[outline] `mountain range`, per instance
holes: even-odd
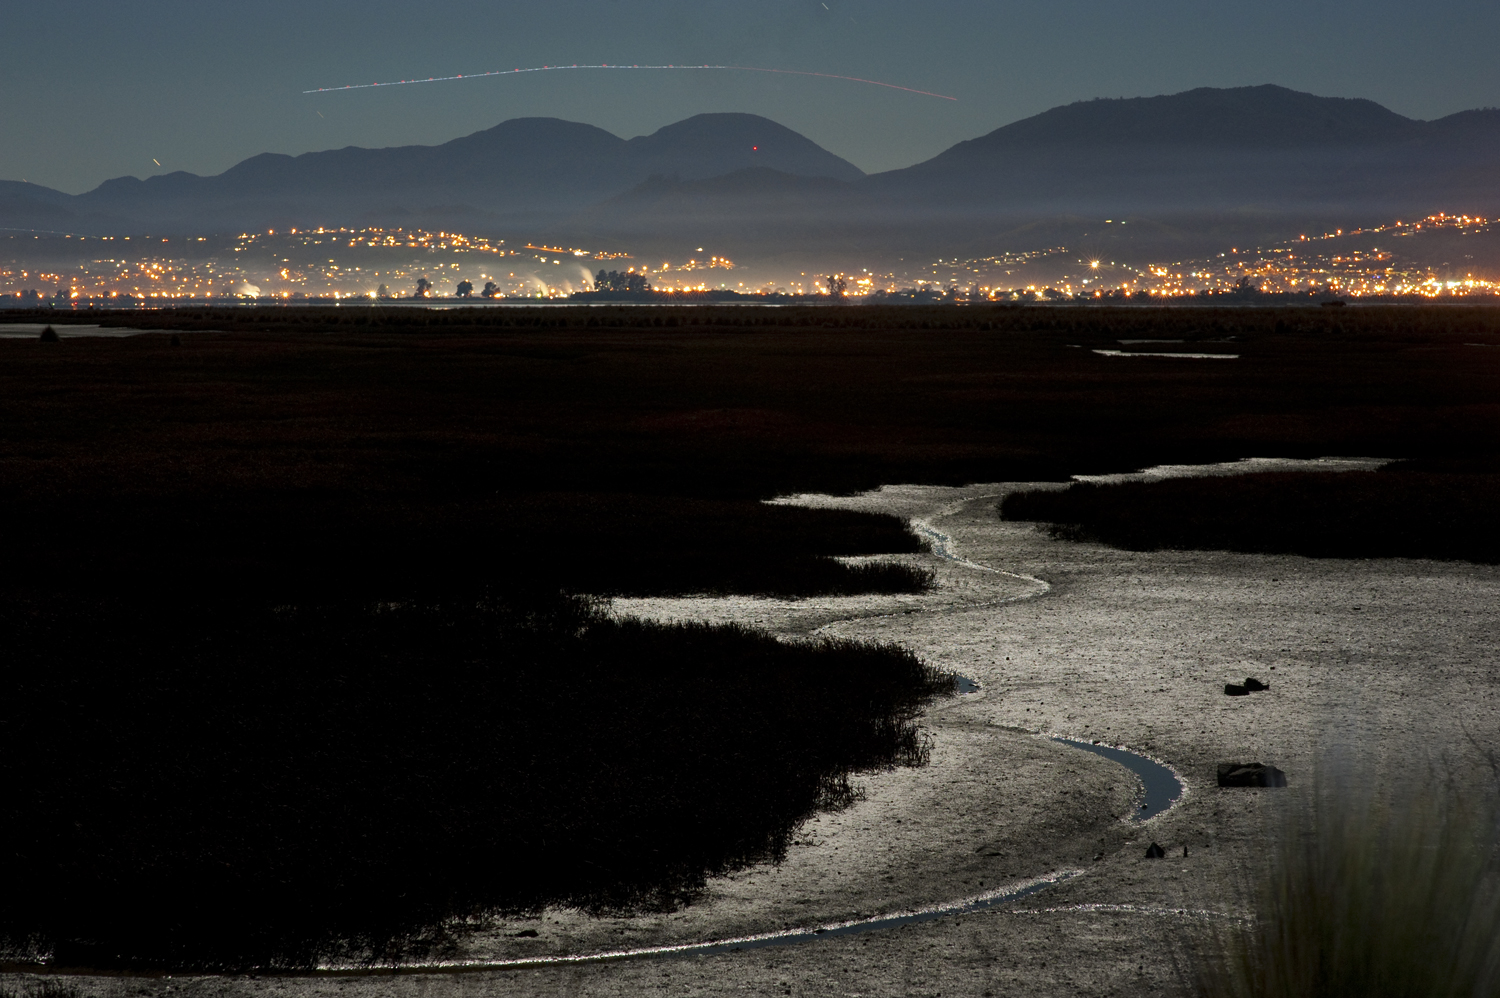
[[[492,234],[613,243],[653,251],[709,241],[731,253],[814,255],[865,253],[998,252],[1101,227],[1103,218],[1135,221],[1135,230],[1110,229],[1110,237],[1145,246],[1284,237],[1320,225],[1355,225],[1440,211],[1500,215],[1500,109],[1470,110],[1430,122],[1406,118],[1369,100],[1320,97],[1270,85],[1229,89],[1204,88],[1167,96],[1086,101],[1058,107],[964,142],[909,168],[870,175],[790,129],[753,114],[703,114],[627,141],[597,127],[547,118],[515,119],[442,145],[258,155],[212,178],[185,173],[113,179],[77,197],[30,184],[0,181],[0,226],[86,232],[206,233],[321,225],[418,225]]]
[[[120,177],[75,197],[30,184],[0,183],[0,222],[53,223],[74,220],[85,228],[147,226],[153,231],[193,233],[292,226],[416,222],[447,218],[482,224],[553,220],[658,176],[688,181],[762,167],[791,175],[855,181],[865,176],[861,170],[793,131],[764,118],[747,114],[704,114],[665,127],[650,135],[625,140],[595,126],[548,118],[518,118],[441,145],[368,149],[355,147],[293,156],[267,153],[252,157],[213,177],[177,172],[148,178]]]

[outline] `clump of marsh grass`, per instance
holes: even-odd
[[[919,717],[929,699],[954,693],[954,679],[901,648],[848,641],[788,642],[746,628],[614,619],[593,599],[535,592],[460,596],[429,602],[261,607],[226,601],[0,601],[0,782],[9,789],[0,813],[0,965],[29,953],[63,969],[304,969],[324,962],[382,964],[445,953],[462,929],[493,914],[567,906],[598,914],[672,909],[702,896],[709,877],[784,857],[803,820],[857,800],[856,774],[927,761]]]
[[[1191,966],[1197,992],[1205,998],[1450,998],[1500,995],[1500,864],[1497,860],[1495,793],[1464,793],[1450,785],[1430,784],[1382,796],[1345,789],[1316,792],[1307,807],[1293,811],[1278,839],[1264,879],[1257,886],[1257,916],[1237,932],[1217,933]]]

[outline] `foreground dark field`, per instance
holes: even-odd
[[[1259,455],[1361,454],[1425,458],[1435,471],[1490,470],[1500,449],[1500,346],[1500,326],[1500,312],[1472,308],[1304,310],[784,309],[619,309],[481,312],[273,311],[131,315],[130,324],[231,329],[231,333],[51,344],[6,342],[0,366],[0,501],[7,515],[6,559],[29,584],[192,583],[257,591],[358,586],[377,596],[424,586],[516,578],[594,592],[647,592],[705,589],[811,592],[868,586],[809,556],[912,549],[895,528],[867,519],[758,508],[753,501],[790,490],[858,490],[886,482],[1057,479],[1072,473]],[[1089,350],[1133,338],[1180,339],[1242,358],[1224,362],[1098,356]],[[905,589],[915,583],[897,576],[873,584]]]
[[[6,863],[0,934],[55,945],[62,965],[175,967],[305,966],[321,956],[381,960],[442,950],[440,924],[452,918],[565,904],[603,911],[658,909],[690,900],[709,874],[780,856],[800,820],[851,799],[850,772],[923,761],[914,719],[926,698],[951,691],[952,683],[899,649],[843,643],[792,645],[732,628],[674,627],[609,620],[584,601],[482,599],[466,605],[329,606],[269,611],[252,607],[94,603],[60,609],[23,603],[0,610],[6,695],[0,702],[0,770],[8,790],[0,846]]]
[[[15,712],[13,759],[65,766],[37,792],[9,797],[10,861],[40,873],[0,904],[13,937],[35,930],[78,960],[296,964],[339,939],[379,947],[446,915],[560,899],[626,907],[680,899],[708,872],[770,854],[807,809],[837,801],[849,772],[914,760],[909,724],[918,704],[943,684],[897,653],[773,648],[743,633],[569,623],[557,593],[753,592],[792,595],[920,588],[924,578],[907,570],[851,571],[826,556],[916,550],[917,543],[896,519],[761,505],[775,493],[858,490],[886,483],[1040,480],[1174,462],[1339,454],[1421,458],[1420,473],[1359,475],[1377,504],[1370,525],[1493,494],[1500,457],[1500,311],[1462,308],[1123,310],[848,308],[758,310],[590,308],[384,314],[376,310],[131,314],[122,324],[161,324],[163,333],[116,340],[0,341],[0,548],[10,600],[3,678]],[[210,900],[252,888],[269,918],[235,951],[191,894],[199,882]],[[1232,362],[1097,355],[1124,338],[1186,341],[1123,348],[1238,353]],[[127,920],[148,879],[185,885],[133,928]],[[42,902],[49,882],[68,883],[66,912],[100,911],[98,926],[71,922]],[[483,866],[475,851],[513,849],[528,862],[490,866],[470,889],[453,878]],[[1441,557],[1484,557],[1460,529]],[[599,771],[630,793],[613,797],[577,780]],[[131,821],[111,824],[101,806],[128,798]],[[174,828],[162,851],[135,829]],[[359,830],[384,821],[388,837],[359,845]],[[317,860],[329,851],[349,860],[327,873]],[[66,762],[118,757],[119,770]],[[179,935],[145,928],[176,917]],[[663,819],[631,826],[639,807]],[[524,837],[555,826],[545,847]],[[514,607],[554,607],[534,620]],[[204,823],[172,823],[194,807]],[[1338,516],[1337,495],[1314,508]],[[1207,493],[1193,502],[1238,508]]]
[[[813,592],[854,585],[808,556],[913,549],[897,527],[864,518],[760,508],[754,500],[794,490],[850,491],[898,481],[1037,480],[1171,462],[1330,454],[1422,457],[1433,472],[1492,471],[1500,446],[1500,344],[1500,322],[1497,310],[1388,308],[1338,310],[752,309],[547,309],[477,313],[282,310],[130,315],[129,323],[238,330],[213,334],[54,343],[6,342],[0,364],[0,508],[4,508],[6,560],[28,584],[141,581],[269,590],[358,586],[378,596],[422,586],[520,578],[584,591],[655,592],[707,589]],[[1240,353],[1235,362],[1106,357],[1090,352],[1123,339],[1182,339],[1204,351]],[[1130,350],[1194,349],[1150,344]]]

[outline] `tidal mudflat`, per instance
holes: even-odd
[[[979,692],[937,702],[922,719],[932,750],[930,766],[864,776],[865,799],[806,824],[785,861],[714,880],[703,902],[669,914],[598,920],[565,910],[496,923],[466,940],[446,970],[343,978],[176,978],[170,986],[189,994],[615,994],[662,988],[685,994],[808,992],[883,995],[922,993],[1147,994],[1175,988],[1170,943],[1203,923],[1246,915],[1245,887],[1263,861],[1266,823],[1342,766],[1374,766],[1405,758],[1462,768],[1471,744],[1500,734],[1500,692],[1495,679],[1500,568],[1407,560],[1354,561],[1198,552],[1131,552],[1053,539],[1030,524],[1002,522],[994,513],[998,497],[1024,486],[997,484],[962,488],[910,487],[806,501],[896,513],[932,525],[961,557],[912,556],[940,580],[934,592],[809,607],[807,617],[764,600],[699,601],[705,619],[749,621],[797,641],[812,633],[899,642],[936,666],[976,678]],[[484,964],[720,940],[915,910],[1038,880],[1057,880],[1029,897],[982,911],[789,946],[684,956],[483,969]],[[1059,736],[1126,746],[1168,763],[1187,784],[1182,800],[1160,817],[1132,823],[1138,784],[1115,763],[1056,743]],[[1271,762],[1290,775],[1286,790],[1227,789],[1214,782],[1219,762]],[[690,600],[616,600],[614,613],[677,620],[693,617]],[[1248,675],[1266,678],[1271,690],[1248,697],[1226,698],[1222,686]],[[1151,843],[1164,846],[1164,859],[1143,858]]]
[[[670,973],[675,986],[716,994],[788,979],[810,989],[900,995],[916,980],[932,992],[1022,988],[1029,994],[1155,992],[1172,978],[1166,943],[1195,921],[1245,916],[1245,887],[1264,857],[1263,831],[1276,812],[1345,766],[1373,767],[1404,758],[1461,767],[1470,748],[1465,729],[1483,743],[1500,730],[1500,692],[1495,679],[1500,571],[1488,566],[1404,560],[1351,561],[1199,552],[1132,552],[1051,539],[1030,524],[1003,523],[994,514],[995,497],[1017,485],[892,490],[827,502],[931,518],[968,561],[1048,582],[1048,590],[1014,600],[1016,579],[934,558],[941,586],[922,609],[872,600],[862,616],[825,625],[817,632],[899,642],[937,665],[978,679],[980,692],[945,702],[925,717],[934,746],[932,766],[867,778],[868,799],[826,819],[782,868],[751,870],[712,902],[676,920],[713,936],[715,916],[742,909],[760,885],[767,898],[819,897],[803,885],[839,882],[853,907],[872,895],[852,874],[877,872],[881,856],[901,855],[896,876],[915,903],[996,876],[1035,876],[1072,866],[1082,873],[1007,909],[893,930],[877,939],[852,939],[656,966],[603,965],[568,980],[627,990]],[[1116,765],[1050,749],[1036,735],[1062,735],[1128,746],[1168,762],[1186,781],[1188,793],[1169,813],[1140,825],[1127,823],[1135,787]],[[1264,760],[1289,773],[1288,790],[1220,789],[1215,767],[1229,760]],[[1224,697],[1223,685],[1248,674],[1265,677],[1272,689],[1248,698]],[[615,611],[685,616],[686,606],[619,600]],[[824,903],[802,905],[807,921],[844,914]],[[1165,846],[1162,861],[1142,858],[1151,841]],[[544,991],[550,978],[539,971],[523,987]],[[974,591],[995,576],[994,603]]]

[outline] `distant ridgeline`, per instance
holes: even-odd
[[[177,172],[147,179],[118,178],[76,197],[27,183],[0,182],[0,226],[94,234],[130,231],[207,234],[319,225],[370,224],[443,226],[478,233],[540,232],[625,242],[644,251],[713,241],[743,259],[774,253],[836,253],[899,245],[907,252],[933,252],[962,242],[994,253],[1011,243],[1050,244],[1047,226],[1098,236],[1100,247],[1148,245],[1194,253],[1211,230],[1214,244],[1261,244],[1320,228],[1346,227],[1442,212],[1500,215],[1500,109],[1471,110],[1434,121],[1411,120],[1368,100],[1325,98],[1270,85],[1229,89],[1204,88],[1168,96],[1082,102],[1059,107],[957,145],[913,167],[870,176],[795,132],[753,114],[703,114],[628,141],[592,126],[545,118],[515,119],[439,146],[333,150],[296,156],[261,154],[211,178]],[[1137,220],[1131,231],[1097,232],[1105,218]]]

